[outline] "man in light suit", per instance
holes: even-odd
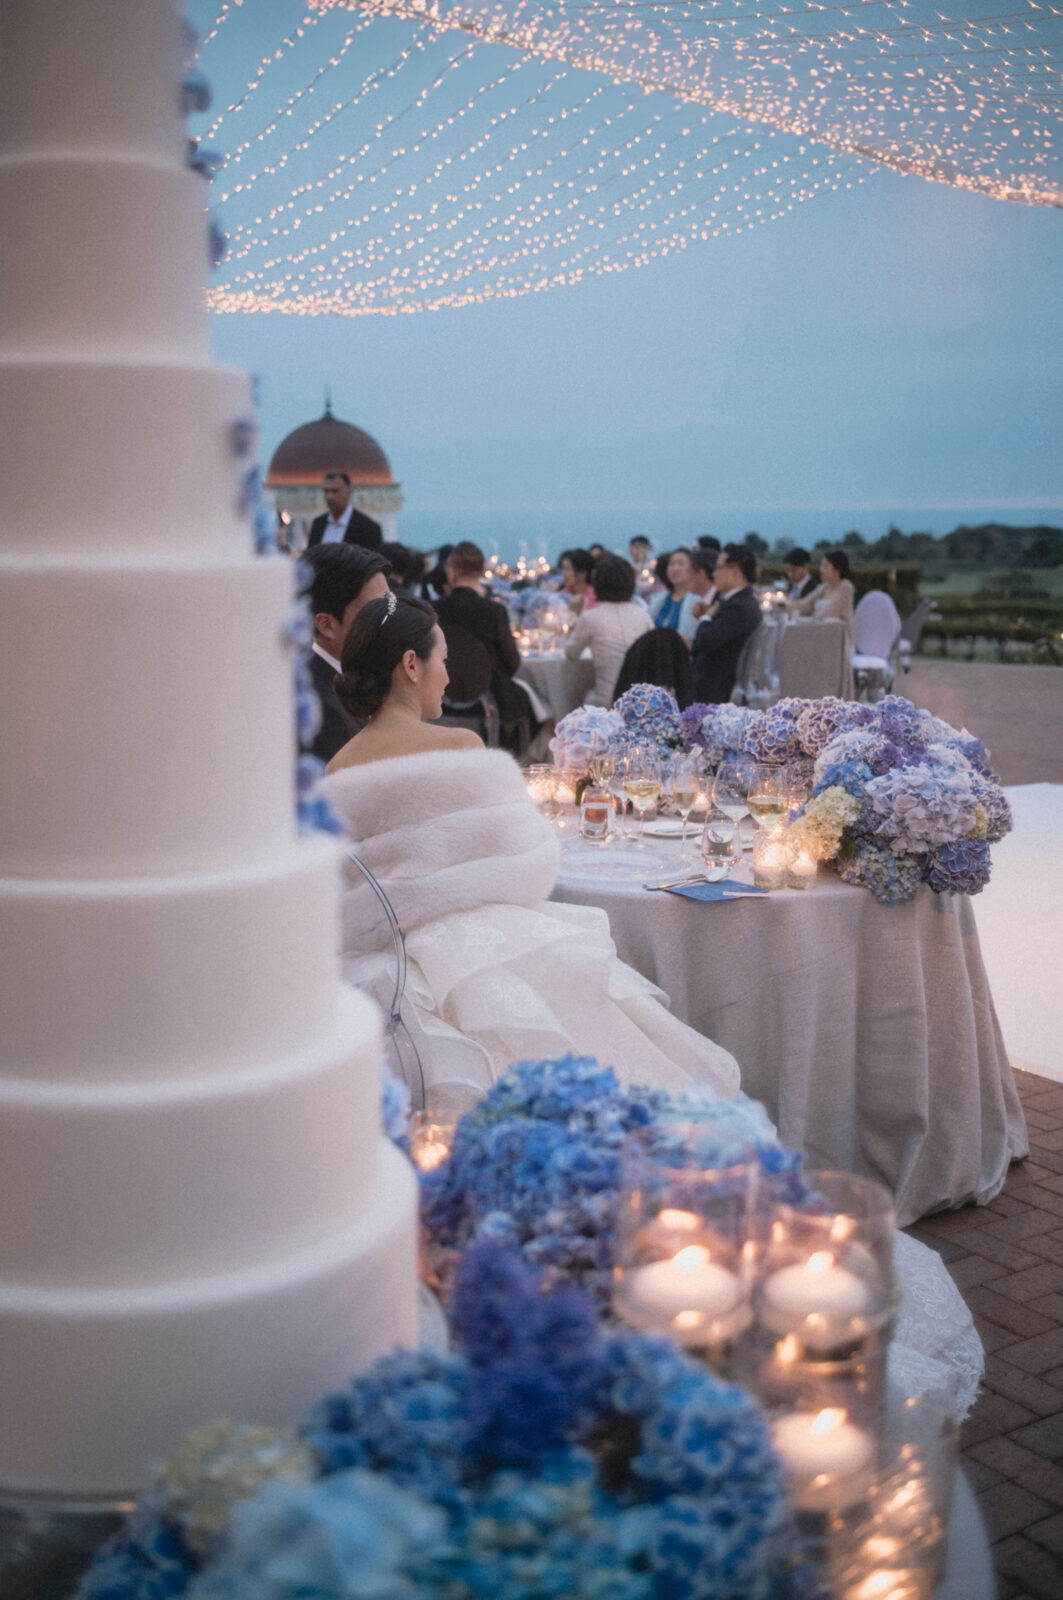
[[[328,511],[312,521],[307,545],[308,549],[322,543],[345,543],[378,552],[382,542],[381,530],[378,524],[351,505],[351,482],[347,472],[330,472],[325,475],[323,486]]]
[[[390,565],[382,556],[348,544],[319,544],[302,557],[312,576],[303,594],[308,598],[314,626],[313,644],[306,660],[321,704],[322,724],[308,750],[327,763],[362,727],[343,708],[332,685],[341,668],[340,660],[346,635],[357,612],[371,600],[387,597]]]
[[[707,702],[727,702],[734,687],[738,659],[744,644],[762,623],[760,603],[752,585],[756,581],[757,565],[753,554],[745,545],[729,544],[718,556],[714,572],[717,595],[710,617],[699,624],[693,641],[691,662],[695,700]]]
[[[819,579],[811,573],[811,553],[802,547],[794,547],[784,557],[784,567],[789,585],[786,596],[787,601],[803,599],[818,585]]]

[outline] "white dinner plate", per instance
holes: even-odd
[[[659,818],[645,823],[643,831],[645,835],[660,838],[681,838],[683,831],[682,819],[674,818]],[[693,832],[695,825],[692,820],[688,825],[688,835]]]

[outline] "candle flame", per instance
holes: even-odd
[[[664,1227],[679,1231],[694,1231],[699,1225],[699,1219],[693,1214],[685,1210],[665,1208],[658,1215],[658,1220]]]
[[[794,1335],[790,1334],[779,1342],[776,1349],[777,1360],[783,1363],[790,1363],[797,1360],[801,1351],[800,1343]]]
[[[843,1408],[826,1408],[819,1413],[812,1424],[810,1431],[815,1435],[825,1434],[835,1430],[846,1422],[847,1414]]]
[[[688,1246],[678,1251],[674,1259],[674,1265],[685,1271],[695,1271],[705,1266],[710,1260],[709,1251],[702,1246]]]
[[[689,1310],[678,1313],[674,1319],[674,1326],[677,1331],[688,1331],[697,1327],[702,1322],[702,1314],[696,1311]]]
[[[822,1251],[811,1254],[807,1263],[807,1269],[812,1274],[822,1274],[834,1265],[834,1256],[829,1252]]]
[[[843,1215],[838,1215],[834,1220],[830,1229],[830,1236],[833,1241],[842,1242],[849,1240],[855,1231],[856,1224],[853,1218]]]

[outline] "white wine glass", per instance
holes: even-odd
[[[617,756],[608,738],[599,732],[591,736],[591,769],[596,782],[602,787],[608,789],[612,784],[617,772]]]
[[[687,832],[690,813],[696,804],[700,794],[701,783],[696,758],[690,755],[677,755],[672,764],[671,785],[673,801],[682,818],[682,833],[681,856],[685,857],[687,853]]]
[[[770,829],[784,822],[788,818],[790,807],[791,781],[785,766],[773,766],[758,762],[750,786],[747,802],[749,812],[756,824],[763,829]]]
[[[625,757],[623,773],[623,791],[632,803],[638,816],[637,844],[642,839],[645,811],[658,800],[662,786],[662,772],[660,759],[657,750],[652,746],[635,746]]]
[[[707,881],[718,882],[728,878],[735,865],[736,859],[735,845],[738,834],[738,823],[723,814],[710,815],[703,828],[700,843],[700,852]]]

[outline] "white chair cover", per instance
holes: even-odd
[[[901,620],[893,601],[885,591],[873,590],[866,593],[856,606],[853,620],[854,654],[871,656],[888,662],[901,630]]]

